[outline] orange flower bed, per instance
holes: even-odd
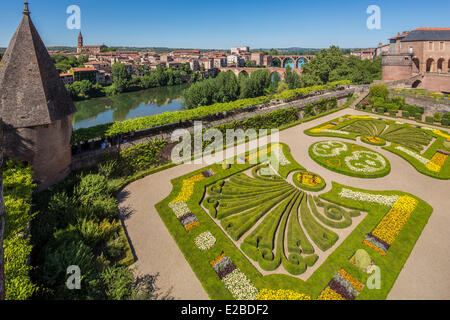
[[[342,269],[337,272],[344,278],[352,285],[355,290],[360,291],[363,289],[363,284],[355,278],[350,275],[343,269]]]
[[[364,240],[364,244],[378,252],[380,255],[385,256],[386,254],[386,252],[380,249],[379,248],[368,241],[366,240]]]
[[[212,267],[213,265],[213,267],[225,257],[225,253],[222,253],[221,255],[212,261],[210,263]]]
[[[192,223],[191,223],[187,225],[186,225],[185,229],[187,232],[191,230],[193,228],[200,225],[200,223],[198,222],[194,222]]]

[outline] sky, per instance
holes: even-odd
[[[287,0],[283,1],[249,0],[62,0],[29,0],[32,19],[46,46],[76,46],[79,30],[68,28],[66,22],[70,15],[65,12],[70,5],[78,5],[81,11],[81,27],[86,45],[104,44],[109,46],[156,47],[185,48],[228,49],[234,46],[248,45],[252,48],[286,48],[291,47],[314,48],[324,48],[335,45],[345,48],[365,48],[377,46],[379,42],[387,43],[388,39],[400,32],[421,27],[449,27],[450,0],[429,0],[425,2],[417,0]],[[23,8],[23,0],[0,0],[0,47],[7,47],[21,19]],[[381,30],[371,30],[367,28],[367,20],[370,15],[366,12],[369,5],[378,5],[381,11]]]

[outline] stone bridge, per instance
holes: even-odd
[[[272,56],[272,62],[273,64],[273,60],[278,59],[280,62],[280,67],[284,68],[286,67],[288,62],[291,61],[294,63],[294,69],[301,69],[303,64],[308,62],[312,60],[315,56],[311,55],[279,55],[275,56]]]
[[[243,67],[239,68],[233,67],[227,67],[225,68],[220,68],[219,70],[223,72],[231,71],[237,76],[238,76],[243,73],[249,76],[250,75],[254,72],[260,70],[269,70],[270,74],[272,75],[276,73],[278,73],[282,81],[285,77],[285,73],[286,69],[284,68],[268,67],[270,68],[249,68]],[[295,72],[300,75],[304,71],[301,69],[293,69],[293,72]]]

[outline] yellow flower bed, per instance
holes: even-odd
[[[369,116],[361,116],[352,115],[348,116],[348,118],[353,119],[370,119],[373,117]]]
[[[181,191],[177,197],[177,198],[170,203],[186,202],[190,199],[194,191],[194,187],[195,183],[204,179],[206,178],[201,174],[192,177],[184,180],[183,183]]]
[[[383,140],[377,137],[368,136],[364,138],[366,138],[366,140],[368,140],[369,142],[376,143],[382,143],[383,141]]]
[[[329,125],[326,125],[322,127],[314,129],[311,130],[312,133],[319,133],[324,130],[329,129],[334,127],[336,125],[331,124],[327,124]]]
[[[321,183],[322,183],[322,179],[320,177],[312,175],[313,174],[307,173],[300,173],[297,177],[298,180],[301,184],[312,187],[315,187]]]
[[[258,293],[257,298],[257,300],[307,300],[311,300],[311,297],[307,295],[290,290],[273,290],[263,289]]]
[[[450,139],[450,135],[446,134],[439,130],[436,130],[432,132],[435,134],[441,136],[449,140]]]
[[[426,167],[431,171],[436,172],[440,172],[446,161],[448,157],[448,156],[439,152],[437,152],[430,161]]]
[[[390,245],[394,242],[401,230],[408,220],[410,216],[417,206],[418,202],[417,200],[409,196],[401,196],[396,202],[386,216],[385,216],[372,233],[376,237]]]
[[[261,157],[263,155],[268,154],[272,151],[279,149],[282,146],[279,144],[274,144],[276,145],[271,145],[266,148],[261,150],[257,152],[252,153],[245,157],[246,161],[249,162],[250,162],[256,158],[257,159]]]
[[[345,300],[342,296],[333,290],[329,287],[326,288],[326,289],[322,291],[320,295],[318,296],[317,300]]]

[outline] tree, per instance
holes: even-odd
[[[381,58],[378,57],[373,60],[361,60],[360,58],[352,56],[348,57],[344,56],[343,51],[335,46],[333,46],[328,49],[321,50],[314,59],[303,65],[303,73],[301,79],[301,85],[302,87],[314,85],[318,85],[330,82],[342,80],[349,80],[356,84],[361,84],[372,83],[374,80],[381,79]]]
[[[266,94],[266,89],[270,88],[271,82],[271,76],[269,70],[265,69],[266,70],[258,70],[253,72],[247,80],[248,81],[244,82],[241,88],[241,93],[240,98],[252,98],[262,96]]]
[[[297,73],[292,70],[290,66],[287,66],[285,73],[285,80],[290,90],[298,88],[301,86],[301,82],[300,77]]]
[[[125,92],[129,87],[129,86],[131,79],[131,74],[130,72],[125,65],[126,64],[118,63],[114,63],[112,67],[112,72],[113,82],[115,86],[119,93]]]

